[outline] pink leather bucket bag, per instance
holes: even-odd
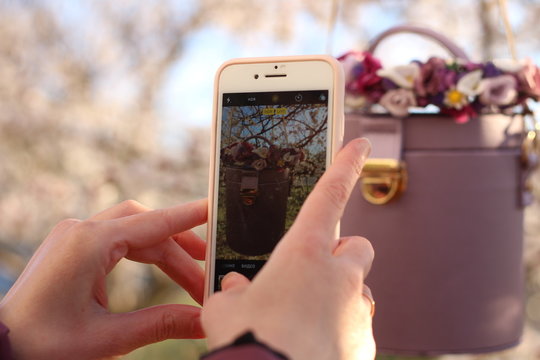
[[[537,128],[531,115],[499,113],[478,110],[466,123],[455,123],[466,106],[474,107],[474,95],[468,95],[459,109],[450,100],[441,105],[441,113],[417,113],[400,116],[384,113],[353,109],[346,114],[345,141],[361,136],[367,136],[373,143],[372,155],[348,204],[341,225],[341,235],[363,235],[371,241],[375,250],[375,261],[366,282],[373,292],[377,305],[377,312],[374,318],[374,332],[378,350],[382,353],[417,355],[453,353],[474,353],[496,351],[516,345],[522,333],[524,306],[524,282],[522,261],[523,221],[523,208],[531,199],[526,186],[527,174],[537,161]],[[447,39],[428,30],[409,27],[400,27],[383,34],[372,43],[371,53],[380,40],[396,32],[414,32],[433,38],[449,49],[459,63],[466,63],[466,55]],[[393,90],[417,91],[417,84],[385,87],[385,78],[400,83],[391,72],[377,70],[383,92]],[[362,53],[361,68],[352,69],[354,77],[367,73],[366,53]],[[372,82],[369,89],[356,93],[368,97],[377,89]],[[482,67],[482,75],[484,80],[489,69]],[[422,72],[414,73],[413,67],[412,77],[422,77]],[[448,87],[445,94],[449,97],[454,88]]]

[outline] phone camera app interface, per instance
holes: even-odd
[[[269,92],[261,93],[223,93],[220,141],[217,224],[216,239],[215,290],[219,290],[221,280],[225,274],[231,271],[237,271],[251,278],[260,270],[274,248],[293,222],[304,201],[325,169],[328,126],[328,90],[312,91]]]

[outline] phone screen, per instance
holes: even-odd
[[[214,291],[219,291],[222,277],[230,271],[239,272],[251,279],[262,267],[281,238],[292,224],[305,199],[325,170],[328,156],[327,147],[329,143],[328,124],[328,90],[234,93],[224,93],[222,97],[221,122],[219,132],[219,163],[217,179],[217,204],[214,276]]]

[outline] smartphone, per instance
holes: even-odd
[[[293,222],[305,199],[342,145],[343,131],[343,102],[344,84],[342,67],[332,56],[308,56],[235,59],[224,63],[216,73],[209,187],[209,205],[205,297],[219,290],[222,278],[230,271],[236,271],[252,279],[264,265],[274,248]]]

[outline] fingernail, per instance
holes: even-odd
[[[364,160],[368,157],[371,152],[371,143],[368,138],[363,137],[357,141],[357,147],[361,154],[362,159]]]

